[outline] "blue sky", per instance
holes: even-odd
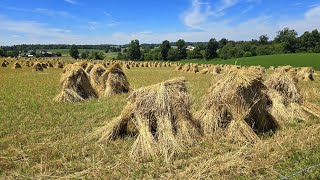
[[[0,45],[27,44],[46,44],[50,43],[75,44],[127,44],[133,39],[138,39],[142,43],[158,43],[164,40],[175,41],[181,38],[187,41],[207,41],[211,38],[220,39],[224,37],[235,40],[245,40],[256,39],[263,34],[267,34],[271,39],[275,36],[277,31],[286,27],[293,28],[300,34],[307,30],[320,29],[320,0],[134,0],[107,0],[103,1],[94,0],[0,0]]]

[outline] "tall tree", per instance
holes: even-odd
[[[179,39],[176,43],[177,49],[179,50],[183,48],[183,46],[184,48],[186,44],[184,40],[183,39]]]
[[[73,44],[70,48],[69,53],[72,58],[77,59],[79,58],[79,52],[76,45]]]
[[[219,49],[223,48],[228,42],[229,41],[225,38],[222,38],[219,42]]]
[[[187,57],[186,43],[185,42],[183,39],[179,39],[176,43],[178,51],[178,58],[181,59],[186,59]]]
[[[132,40],[128,47],[127,54],[128,58],[131,60],[140,60],[141,56],[140,44],[138,40]]]
[[[217,39],[211,38],[207,45],[206,51],[205,52],[205,56],[206,60],[212,59],[218,57],[217,51],[219,47],[219,43],[215,40]]]
[[[104,58],[104,54],[102,52],[92,51],[90,57],[90,59],[99,60],[103,60]]]
[[[179,50],[177,49],[171,48],[168,53],[168,60],[173,61],[179,60]]]
[[[6,51],[2,48],[0,48],[0,57],[2,57],[6,56]]]
[[[266,35],[261,35],[259,38],[259,43],[262,45],[268,44],[269,37]]]
[[[80,54],[81,59],[85,59],[89,58],[90,52],[87,50],[83,52]]]
[[[313,30],[311,33],[307,31],[299,38],[299,45],[300,51],[309,52],[315,52],[315,47],[317,47],[320,43],[320,32],[319,34],[318,30]]]
[[[167,61],[168,59],[168,53],[171,48],[170,43],[168,40],[165,40],[165,42],[164,40],[160,46],[160,56],[162,60]]]
[[[296,31],[292,29],[286,28],[284,29],[278,32],[278,33],[275,39],[275,42],[280,43],[284,43],[285,52],[288,53],[294,53],[297,47],[296,46],[298,41],[297,40],[297,35],[298,35]]]

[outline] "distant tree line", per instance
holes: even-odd
[[[17,51],[21,52],[31,50],[37,49],[41,50],[41,49],[45,50],[58,49],[70,49],[72,45],[60,44],[51,44],[47,45],[39,44],[29,44],[31,45],[25,44],[21,44],[23,45],[4,46],[1,47],[1,48],[6,50],[7,51]],[[103,45],[77,45],[77,48],[79,49],[83,49],[102,50],[107,50],[107,49],[111,50],[115,49],[112,47],[118,47],[118,45],[105,44]],[[114,52],[116,52],[115,50]]]
[[[247,57],[256,56],[276,54],[293,53],[300,53],[304,52],[309,53],[320,53],[320,32],[316,29],[310,32],[308,31],[299,36],[297,32],[293,29],[285,28],[285,29],[278,31],[276,37],[271,41],[267,35],[262,35],[257,39],[253,39],[250,41],[234,41],[223,38],[218,41],[212,37],[208,42],[185,42],[182,38],[175,42],[164,41],[160,44],[142,44],[137,40],[132,40],[131,43],[119,46],[118,45],[66,45],[26,45],[4,46],[0,47],[0,56],[17,56],[19,52],[23,52],[34,49],[70,49],[70,53],[72,57],[76,58],[104,59],[104,54],[100,52],[92,52],[86,51],[80,54],[78,49],[89,49],[104,50],[105,53],[114,52],[118,52],[117,59],[128,60],[152,60],[175,61],[183,59],[207,59],[207,60],[219,58],[224,59]],[[74,47],[78,50],[71,53],[71,51]]]
[[[268,35],[261,35],[258,40],[254,39],[250,41],[234,41],[223,38],[218,41],[213,38],[207,42],[187,43],[181,39],[173,43],[166,40],[159,45],[147,45],[145,44],[140,46],[138,40],[131,41],[131,42],[128,46],[128,51],[125,53],[118,53],[118,59],[131,60],[152,60],[175,61],[183,59],[204,59],[208,60],[218,58],[225,59],[247,57],[276,54],[293,53],[320,53],[320,32],[316,29],[311,32],[306,32],[299,37],[296,31],[292,29],[286,28],[277,32],[277,35],[274,40],[269,40]],[[192,49],[187,49],[187,45],[193,45]]]
[[[69,52],[69,54],[72,58],[77,59],[81,58],[82,59],[86,59],[103,60],[105,58],[104,53],[100,52],[94,51],[89,52],[88,50],[83,51],[85,52],[79,53],[78,48],[78,46],[76,45],[71,45]]]

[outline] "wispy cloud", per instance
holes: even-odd
[[[100,29],[104,29],[109,28],[107,29],[113,28],[120,25],[121,23],[114,18],[112,14],[106,11],[99,9],[94,10],[97,11],[104,15],[101,20],[100,18],[99,21],[95,20],[92,20],[87,22],[87,26],[85,28],[90,30],[91,31],[97,30]]]
[[[310,9],[311,8],[315,7],[320,6],[320,3],[315,4],[309,5]]]
[[[106,16],[111,18],[112,16],[112,14],[108,12],[104,11],[101,12]]]
[[[98,33],[88,33],[88,27],[92,26],[92,29],[104,28],[107,29],[120,24],[116,21],[112,21],[113,18],[107,18],[101,21],[89,21],[80,25],[85,27],[87,31],[81,32],[75,29],[72,33],[68,28],[58,27],[53,27],[49,25],[35,21],[19,21],[5,17],[0,15],[0,37],[2,45],[41,43],[44,44],[48,43],[87,44],[104,44],[108,43],[117,44],[124,44],[129,42],[133,39],[139,39],[141,43],[159,43],[166,39],[170,41],[175,41],[179,39],[184,39],[187,41],[207,41],[212,37],[219,39],[224,38],[236,40],[249,40],[258,37],[263,34],[267,34],[270,38],[274,38],[278,30],[288,27],[296,30],[300,35],[305,31],[309,31],[313,29],[320,29],[320,5],[311,7],[302,14],[301,18],[294,17],[290,19],[282,19],[281,16],[267,16],[263,15],[244,20],[238,21],[224,17],[222,18],[214,18],[215,14],[211,15],[216,9],[213,4],[202,2],[197,0],[194,7],[189,8],[189,12],[195,16],[191,17],[190,24],[195,27],[200,27],[204,30],[193,29],[183,30],[177,32],[159,33],[151,29],[129,33],[120,32],[120,30],[108,31],[112,34],[105,35]],[[199,21],[193,20],[197,17],[201,17],[204,16],[203,20]],[[196,9],[200,7],[200,11]],[[182,21],[186,24],[188,22]],[[247,2],[248,0],[242,0]]]
[[[249,5],[248,7],[241,12],[241,16],[242,15],[247,13],[254,8],[254,6],[253,5]]]
[[[87,26],[89,30],[93,31],[94,30],[105,28],[113,28],[121,24],[119,23],[121,22],[111,21],[105,22],[89,21],[87,24],[89,25]]]
[[[53,27],[49,27],[48,25],[34,21],[19,21],[10,19],[4,16],[0,16],[0,30],[7,31],[13,33],[19,33],[29,35],[43,36],[50,37],[64,37],[66,34],[71,32],[71,30]]]
[[[2,8],[13,11],[29,13],[38,13],[46,15],[55,17],[57,16],[67,18],[75,18],[75,16],[74,16],[68,12],[64,11],[50,9],[44,8],[33,8],[35,9],[20,8],[8,6],[0,6],[0,8]]]
[[[56,16],[65,17],[74,18],[76,17],[65,11],[53,10],[52,10],[44,8],[37,8],[33,10],[35,12],[45,14],[49,16]]]
[[[63,0],[66,2],[74,5],[78,4],[79,3],[75,0]]]
[[[202,2],[199,0],[191,0],[191,7],[182,14],[182,18],[185,25],[190,28],[193,29],[197,29],[204,30],[202,26],[203,26],[204,23],[207,23],[207,21],[210,17],[217,18],[221,18],[221,17],[226,15],[226,11],[241,2],[248,3],[250,3],[249,4],[246,9],[243,10],[241,14],[244,14],[254,8],[253,3],[256,3],[262,1],[260,0],[222,0],[218,1],[214,4],[213,4],[206,2]]]
[[[208,17],[212,15],[213,13],[211,9],[211,7],[209,3],[205,3],[201,2],[198,0],[192,0],[192,7],[188,10],[183,13],[183,18],[184,24],[190,28],[195,29],[202,29],[200,26],[200,24],[206,21],[207,21]]]
[[[299,2],[297,2],[290,5],[295,6],[299,6],[304,4],[300,2]]]
[[[89,23],[88,21],[89,29],[90,30],[96,30],[97,28],[97,27],[101,24],[95,21],[90,21]]]
[[[305,18],[308,20],[313,19],[317,19],[317,17],[319,21],[320,17],[320,5],[318,6],[316,6],[312,8],[307,12],[305,14]]]
[[[110,28],[115,27],[121,24],[120,23],[120,22],[113,21],[111,22],[106,23],[106,26]]]
[[[239,2],[239,0],[222,0],[222,2],[220,6],[218,8],[218,12],[222,12],[227,9],[233,6]]]

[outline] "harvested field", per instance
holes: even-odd
[[[320,163],[320,121],[317,115],[320,102],[320,79],[318,70],[313,75],[314,81],[307,81],[300,79],[295,83],[298,90],[282,96],[290,97],[293,101],[310,109],[315,113],[306,112],[308,117],[302,120],[298,119],[288,121],[275,118],[281,127],[273,131],[258,131],[259,127],[246,122],[259,119],[255,114],[259,109],[267,110],[262,105],[268,99],[262,99],[270,93],[264,88],[277,87],[267,83],[274,72],[270,70],[259,76],[262,71],[257,68],[252,68],[253,75],[244,75],[248,81],[241,81],[244,85],[248,82],[249,86],[231,86],[225,93],[223,86],[217,85],[225,83],[226,71],[223,66],[218,73],[208,73],[204,74],[175,71],[176,65],[169,67],[158,64],[150,64],[123,70],[133,91],[143,100],[148,89],[153,85],[183,76],[186,81],[185,85],[190,96],[190,106],[187,110],[193,114],[202,110],[206,101],[206,95],[215,89],[227,96],[232,94],[239,95],[248,94],[252,90],[261,93],[256,96],[248,96],[243,100],[234,97],[234,102],[250,102],[244,107],[251,112],[246,121],[234,121],[242,124],[232,123],[228,129],[221,128],[214,133],[192,138],[192,146],[187,146],[168,158],[153,158],[140,162],[140,158],[133,158],[133,152],[141,153],[141,151],[132,151],[133,147],[139,147],[147,138],[141,139],[141,136],[154,137],[145,131],[148,126],[145,113],[133,111],[136,118],[128,128],[133,130],[131,134],[105,142],[98,142],[98,138],[92,138],[92,134],[121,114],[129,102],[133,103],[147,109],[152,107],[156,112],[159,108],[152,101],[148,104],[141,104],[129,94],[114,95],[109,97],[74,103],[57,103],[52,100],[61,92],[60,76],[64,69],[58,68],[49,68],[42,72],[34,72],[31,67],[23,67],[19,70],[11,70],[12,62],[7,68],[0,68],[0,179],[77,179],[81,178],[96,179],[192,179],[210,178],[217,179],[235,179],[239,178],[258,179],[274,179],[293,174],[300,170]],[[253,129],[254,137],[260,139],[254,143],[245,140],[241,144],[230,140],[234,135],[228,136],[229,132],[242,132],[241,129],[248,129],[245,123]],[[316,179],[319,175],[320,170],[315,168],[295,178],[303,178]],[[252,99],[260,103],[258,108],[250,104]],[[226,109],[238,112],[232,106],[220,106]],[[64,67],[69,68],[68,62],[63,62]],[[303,101],[299,97],[294,93],[298,91]],[[87,78],[79,77],[79,82]],[[244,117],[239,112],[236,117]],[[234,72],[238,68],[229,68]],[[139,127],[140,136],[135,127]],[[57,62],[53,62],[54,67],[57,67]],[[199,67],[200,72],[206,67]],[[70,84],[66,87],[77,87]],[[84,74],[86,70],[79,70]]]

